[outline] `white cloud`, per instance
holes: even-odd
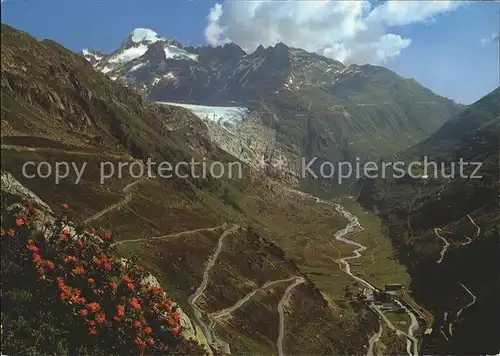
[[[305,1],[289,0],[285,1],[255,0],[253,1],[227,1],[213,7],[208,17],[208,25],[205,30],[205,36],[209,44],[216,46],[232,41],[238,44],[251,53],[260,44],[266,47],[281,42],[293,47],[298,47],[336,59],[346,63],[367,63],[380,64],[400,54],[403,49],[410,45],[411,39],[392,33],[397,27],[427,21],[442,13],[452,11],[465,3],[457,1],[387,1],[376,6],[369,1],[341,1],[315,0]]]
[[[219,40],[224,30],[218,23],[223,13],[222,6],[221,4],[216,4],[210,11],[208,17],[209,23],[204,32],[206,38],[209,43],[214,43],[223,44],[220,42],[228,42]]]
[[[454,10],[466,4],[464,2],[450,0],[452,1],[388,1],[381,6],[373,10],[369,15],[372,20],[385,22],[388,26],[403,26],[414,23],[425,21],[432,19],[437,15],[446,12]]]
[[[499,44],[500,42],[500,38],[499,33],[492,33],[490,36],[482,38],[480,41],[482,46],[485,47],[490,44]]]

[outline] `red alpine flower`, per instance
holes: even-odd
[[[141,308],[141,306],[138,300],[134,297],[132,297],[130,302],[132,307],[137,310],[140,310]]]
[[[34,252],[38,252],[39,250],[39,248],[34,245],[29,245],[27,246],[30,251]]]
[[[125,314],[125,307],[122,305],[117,305],[117,316],[120,317],[124,316]]]
[[[45,263],[48,268],[53,271],[55,268],[55,266],[53,262],[48,260],[46,261],[45,262]]]
[[[88,304],[88,308],[93,312],[99,311],[100,307],[99,303],[93,302]]]
[[[73,274],[74,273],[78,275],[81,275],[85,273],[85,271],[83,267],[77,267],[73,270]]]
[[[103,324],[105,321],[105,313],[101,311],[97,316],[96,314],[95,320],[97,324]]]
[[[85,316],[84,317],[88,315],[88,310],[86,309],[81,309],[79,312],[81,316]]]

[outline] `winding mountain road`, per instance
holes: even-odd
[[[336,260],[343,272],[373,291],[379,291],[378,288],[367,281],[353,274],[348,260],[355,259],[361,257],[361,252],[365,251],[367,247],[357,242],[348,239],[344,237],[347,234],[359,232],[364,230],[359,221],[359,218],[346,210],[339,204],[334,203],[335,208],[342,216],[348,220],[348,223],[346,227],[336,232],[334,236],[335,240],[343,242],[358,247],[353,251],[354,255],[341,258]],[[368,306],[382,318],[391,330],[395,331],[397,335],[404,335],[407,339],[407,351],[410,356],[418,356],[418,341],[413,334],[419,328],[418,320],[414,313],[401,303],[398,299],[394,298],[394,300],[399,306],[403,308],[410,318],[411,322],[407,333],[397,329],[381,310],[378,306],[372,303]],[[313,197],[317,203],[330,204],[330,203],[317,197]]]
[[[279,333],[277,341],[278,356],[283,356],[283,342],[285,330],[284,305],[289,301],[291,294],[296,287],[305,282],[304,277],[294,276],[287,279],[268,282],[264,285],[249,293],[239,300],[231,307],[206,315],[210,322],[209,326],[203,319],[203,312],[195,303],[205,290],[208,284],[210,272],[223,248],[225,237],[237,231],[242,227],[234,224],[222,233],[218,241],[217,248],[206,263],[201,284],[187,300],[192,307],[196,320],[201,327],[209,344],[218,347],[228,344],[216,336],[214,331],[215,319],[229,314],[240,307],[258,292],[275,284],[288,281],[295,280],[292,284],[288,286],[278,304],[279,324]],[[358,218],[346,210],[339,204],[334,203],[335,210],[348,220],[346,227],[336,232],[334,236],[335,240],[349,244],[356,247],[351,256],[343,257],[336,260],[343,272],[371,290],[378,291],[375,286],[352,273],[349,260],[360,258],[367,247],[357,242],[347,239],[345,235],[358,232],[363,230]],[[407,334],[395,327],[380,309],[375,304],[369,305],[385,322],[389,327],[399,335],[405,335],[407,339],[407,351],[412,356],[416,356],[418,352],[418,340],[413,336],[413,332],[418,328],[418,322],[415,315],[395,298],[395,302],[405,309],[412,321]],[[126,195],[123,199],[83,221],[84,224],[94,220],[128,203],[133,197],[129,190],[145,178],[140,178],[126,186],[123,190]],[[131,242],[147,240],[157,240],[172,237],[177,237],[204,231],[213,231],[226,226],[222,225],[211,228],[204,228],[170,234],[151,238],[126,240],[115,242],[113,246]],[[381,333],[380,326],[379,331],[369,339],[369,352],[373,352],[373,345],[379,340]],[[317,197],[313,197],[317,203],[333,204]],[[293,191],[304,196],[311,196],[302,192]],[[413,344],[413,353],[410,351]]]
[[[388,105],[391,103],[387,102],[381,102],[379,103],[364,103],[352,104],[342,105],[344,104],[331,105],[330,108],[342,108],[357,107],[376,106]]]
[[[434,232],[437,237],[443,241],[445,245],[442,248],[440,252],[440,257],[436,263],[440,264],[443,260],[445,254],[447,250],[450,245],[446,239],[441,235],[440,235],[438,231],[442,231],[442,229],[438,228],[434,228]]]
[[[208,343],[216,347],[229,346],[225,341],[217,338],[214,331],[215,319],[229,314],[240,307],[259,291],[278,283],[294,280],[294,283],[287,288],[277,307],[279,315],[279,335],[277,341],[278,356],[283,356],[283,342],[285,331],[284,306],[288,301],[293,290],[299,285],[305,282],[304,277],[294,276],[284,280],[271,281],[251,292],[239,300],[231,307],[206,315],[209,320],[209,326],[203,319],[203,312],[195,303],[205,290],[208,284],[210,272],[215,264],[224,244],[224,238],[240,229],[239,225],[234,224],[231,228],[226,229],[219,238],[217,248],[209,259],[205,267],[201,284],[188,299],[198,323],[202,328]],[[343,257],[336,260],[342,271],[363,285],[373,290],[378,290],[375,286],[352,273],[349,260],[361,257],[361,252],[365,251],[368,247],[344,237],[345,235],[358,232],[363,230],[358,218],[346,210],[339,204],[334,204],[335,210],[347,219],[348,223],[346,227],[336,232],[334,236],[335,240],[343,242],[357,247],[351,256]],[[378,307],[372,305],[371,307],[386,323],[392,329],[408,338],[408,346],[409,354],[412,355],[409,349],[412,343],[414,347],[413,355],[417,355],[418,349],[418,341],[413,336],[413,330],[419,326],[414,314],[405,307],[405,311],[409,314],[412,321],[408,334],[402,332],[396,328],[392,324]],[[130,189],[145,178],[140,178],[126,186],[123,190],[126,195],[123,199],[84,220],[84,224],[94,220],[128,203],[133,198]],[[132,239],[115,242],[112,246],[118,245],[130,242],[136,242],[146,240],[156,240],[167,238],[178,237],[203,231],[214,231],[220,228],[224,228],[224,224],[216,227],[198,229],[149,238]],[[369,350],[373,350],[373,345],[380,337],[377,332],[369,341]],[[317,197],[313,197],[317,203],[332,204]],[[310,196],[302,192],[294,191],[303,196]],[[395,301],[402,305],[399,301]]]
[[[96,213],[90,217],[82,221],[81,224],[87,224],[92,221],[97,219],[111,211],[115,210],[124,205],[128,203],[132,199],[132,195],[129,191],[131,188],[147,177],[142,177],[132,182],[123,188],[123,192],[125,193],[125,197],[118,202],[113,204],[106,208]],[[54,148],[44,147],[33,147],[10,145],[1,145],[1,149],[13,150],[18,151],[41,152],[60,152],[68,154],[96,156],[97,152],[78,151]],[[104,154],[104,156],[117,159],[122,159],[126,158],[131,159],[131,157],[127,157],[123,155]]]
[[[206,315],[212,325],[216,319],[232,313],[253,297],[258,292],[278,283],[295,281],[287,287],[277,307],[279,318],[279,333],[277,341],[278,356],[283,356],[283,342],[285,330],[284,306],[289,300],[294,289],[306,281],[302,276],[294,276],[287,279],[278,280],[269,282],[249,293],[239,300],[231,307]],[[336,260],[341,270],[352,278],[371,290],[378,291],[376,287],[367,281],[353,274],[351,270],[351,266],[348,261],[360,258],[367,247],[357,242],[345,238],[346,235],[356,233],[364,230],[356,216],[347,211],[339,204],[334,204],[335,210],[348,220],[347,226],[335,233],[334,239],[356,247],[351,256],[343,257]],[[215,266],[217,259],[222,250],[225,237],[238,231],[241,227],[235,224],[220,235],[216,249],[209,259],[205,266],[201,283],[194,293],[189,297],[188,302],[192,307],[196,318],[204,333],[209,344],[224,344],[223,340],[218,339],[212,329],[203,320],[203,312],[196,304],[197,300],[204,292],[208,284],[211,269]],[[406,334],[395,327],[377,305],[371,303],[370,308],[375,311],[388,326],[392,330],[407,337],[407,350],[410,355],[416,356],[418,352],[418,340],[414,337],[414,333],[418,328],[418,321],[415,315],[398,300],[394,299],[396,303],[402,307],[410,317],[411,323]],[[123,187],[124,198],[84,220],[81,224],[87,224],[129,203],[132,199],[131,189],[148,177],[142,177]],[[172,237],[177,237],[204,231],[213,231],[225,227],[222,225],[217,227],[197,229],[149,238],[117,241],[111,246],[146,240],[157,240]],[[373,355],[373,349],[375,344],[380,338],[383,332],[382,323],[379,322],[379,330],[369,340],[368,355]],[[441,259],[436,263],[440,264],[449,245],[446,239],[437,233],[442,229],[435,228],[434,231],[437,237],[444,241],[445,245],[441,251]],[[460,284],[472,298],[471,302],[458,311],[457,318],[463,310],[473,305],[476,301],[476,297],[464,284]],[[49,151],[54,149],[41,149],[26,147],[21,148],[2,145],[2,149],[20,149],[30,151],[45,150]],[[63,151],[67,153],[82,155],[95,155],[95,153],[70,151]],[[467,213],[468,218],[477,228],[476,236],[480,235],[480,228]],[[330,203],[313,196],[317,203]],[[355,106],[367,106],[376,104],[359,104]],[[415,198],[410,207],[410,213],[412,204],[419,198]],[[306,195],[302,191],[300,195]]]
[[[469,214],[466,215],[470,221],[476,228],[476,234],[475,238],[477,238],[480,234],[481,229],[480,228],[475,222]]]
[[[126,158],[131,160],[132,158],[130,156],[113,154],[105,153],[101,153],[85,151],[71,150],[58,148],[46,147],[35,147],[12,145],[6,144],[2,144],[0,147],[1,149],[17,151],[38,152],[58,152],[68,154],[72,154],[82,156],[91,156],[95,157],[96,155],[101,154],[102,156],[117,159],[122,159]]]
[[[447,341],[450,341],[448,337],[444,331],[443,328],[444,325],[448,324],[448,332],[451,337],[452,335],[452,323],[448,321],[448,312],[444,312],[443,317],[443,322],[441,326],[441,332]]]
[[[260,287],[250,292],[240,299],[233,305],[230,307],[208,314],[208,318],[215,319],[220,318],[230,314],[244,305],[248,301],[256,294],[276,284],[287,282],[290,282],[300,277],[298,276],[294,276],[287,279],[283,279],[272,281],[266,283]]]
[[[208,228],[203,228],[180,232],[170,234],[156,237],[125,240],[115,242],[112,246],[116,246],[126,243],[143,241],[158,240],[166,238],[174,238],[206,231],[217,231],[215,230],[226,228],[219,238],[217,247],[215,251],[209,259],[205,267],[201,284],[193,294],[189,297],[188,302],[192,306],[197,322],[202,328],[204,334],[209,344],[218,347],[228,345],[225,341],[217,337],[214,332],[215,324],[215,320],[230,314],[241,307],[257,293],[266,289],[276,284],[295,281],[285,291],[278,305],[278,312],[280,316],[280,323],[279,336],[277,346],[281,356],[283,355],[282,344],[284,336],[284,318],[283,309],[284,305],[289,299],[294,288],[306,281],[302,276],[295,276],[285,279],[270,281],[258,288],[250,292],[230,307],[205,315],[209,321],[209,326],[203,319],[203,312],[196,304],[197,300],[205,290],[208,284],[210,271],[214,266],[223,247],[225,237],[230,234],[234,233],[242,227],[235,225],[228,229],[226,223],[219,226]]]
[[[210,257],[205,267],[201,284],[192,295],[188,298],[188,302],[192,307],[196,318],[204,333],[207,340],[210,345],[221,345],[228,344],[224,341],[217,338],[215,334],[203,320],[202,310],[195,304],[197,300],[205,290],[207,286],[211,269],[214,267],[218,257],[223,247],[225,237],[236,232],[241,228],[239,225],[233,224],[233,226],[223,232],[219,238],[217,247],[214,253]]]
[[[470,237],[466,236],[464,236],[466,240],[466,241],[461,243],[460,245],[462,246],[466,246],[470,244],[471,242],[472,244],[472,239]]]
[[[448,324],[448,332],[451,338],[453,335],[453,324],[454,323],[450,322]]]
[[[476,301],[476,297],[463,283],[459,282],[458,282],[465,291],[471,296],[472,300],[466,305],[457,311],[454,321],[457,321],[462,312],[466,309],[473,305]],[[449,313],[445,312],[444,316],[444,320],[445,324],[447,321],[448,325],[448,333],[450,337],[453,337],[453,322],[448,320],[448,314]],[[443,331],[443,336],[449,341],[448,337],[446,336],[444,332]]]
[[[418,341],[413,334],[418,330],[419,326],[418,320],[414,313],[413,313],[397,299],[394,300],[400,307],[404,309],[409,316],[411,321],[408,329],[408,333],[404,335],[407,337],[407,351],[409,355],[418,355]],[[412,345],[413,347],[413,354],[412,351]]]
[[[476,228],[476,232],[474,237],[477,238],[479,235],[481,230],[480,228],[475,222],[469,214],[466,214],[467,217],[470,221]],[[464,236],[466,240],[465,241],[460,243],[460,246],[466,246],[472,243],[473,239],[467,236]]]
[[[390,329],[394,331],[397,335],[401,335],[406,334],[400,330],[394,326],[394,325],[381,310],[376,304],[372,303],[371,305],[370,303],[370,308],[375,311],[386,324],[389,328]]]
[[[382,323],[381,323],[379,319],[379,328],[377,332],[369,339],[369,343],[368,350],[366,356],[374,356],[374,352],[373,352],[375,344],[377,343],[382,335],[383,331]]]
[[[118,209],[128,203],[132,200],[132,194],[129,190],[140,182],[148,178],[146,175],[146,177],[142,177],[130,183],[123,188],[123,192],[125,193],[125,197],[119,201],[98,212],[86,219],[80,223],[84,225],[89,223],[114,210]]]
[[[160,236],[145,238],[131,239],[118,241],[111,244],[111,247],[127,243],[136,242],[157,240],[180,237],[201,232],[212,232],[226,227],[225,223],[219,226],[206,228],[202,228],[191,230],[174,233],[169,234]]]
[[[466,215],[469,220],[476,228],[476,232],[474,238],[477,238],[480,234],[481,229],[480,228],[475,222],[469,214],[466,214]],[[472,238],[465,236],[466,241],[461,243],[460,245],[462,246],[466,246],[472,243]]]
[[[472,298],[472,301],[465,306],[458,310],[455,316],[453,321],[448,318],[449,313],[445,312],[443,316],[443,322],[441,326],[441,332],[444,338],[449,342],[453,335],[453,322],[457,321],[462,311],[474,304],[476,300],[476,296],[464,285],[460,282],[458,282],[467,292]],[[450,245],[446,239],[441,235],[440,235],[438,231],[444,231],[439,228],[435,228],[434,231],[437,237],[445,242],[440,254],[441,256],[437,263],[441,263],[444,257],[446,251]],[[465,214],[469,220],[476,228],[475,239],[479,236],[481,229],[475,222],[469,214]],[[472,238],[465,236],[466,241],[460,243],[460,246],[466,246],[472,243]],[[448,336],[443,329],[443,328],[446,324],[448,327]]]
[[[460,315],[463,311],[464,310],[472,306],[476,302],[476,298],[475,294],[470,291],[463,283],[459,282],[459,283],[471,297],[473,299],[467,305],[463,307],[457,312],[456,319],[458,319]]]
[[[283,296],[279,302],[277,307],[279,315],[279,333],[277,341],[278,355],[280,356],[284,356],[283,348],[284,330],[285,323],[284,312],[284,305],[288,302],[292,292],[297,286],[305,282],[305,279],[302,277],[295,277],[295,282],[289,286],[288,286],[283,295]]]

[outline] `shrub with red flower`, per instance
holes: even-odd
[[[22,217],[18,217],[16,220],[16,225],[19,226],[25,225],[23,224],[25,223],[23,218]]]
[[[58,332],[48,331],[44,338],[48,340],[55,334],[64,335],[69,353],[78,351],[87,354],[101,353],[104,349],[108,355],[130,354],[131,350],[140,355],[183,354],[185,349],[192,354],[203,354],[204,350],[196,343],[185,340],[180,336],[181,332],[180,314],[162,289],[145,283],[146,271],[130,262],[125,264],[114,256],[110,246],[111,234],[107,232],[102,240],[95,233],[77,232],[68,224],[64,214],[42,232],[36,230],[31,222],[34,218],[33,205],[28,204],[28,209],[23,214],[13,215],[8,218],[3,214],[1,234],[2,252],[2,269],[12,261],[12,278],[7,267],[6,283],[1,290],[25,287],[40,305],[39,309],[51,314],[52,327],[59,327]],[[50,341],[36,344],[42,354],[55,354],[57,350],[49,349],[58,343]],[[14,269],[24,277],[16,279]],[[69,208],[67,204],[63,204],[64,211]],[[12,349],[13,354],[20,352]],[[33,334],[24,331],[25,335]]]

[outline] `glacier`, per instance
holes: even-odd
[[[212,106],[189,104],[170,102],[162,102],[158,101],[157,103],[164,105],[180,106],[190,111],[204,121],[215,122],[227,129],[233,128],[243,121],[249,114],[249,109],[245,107],[233,106],[221,107],[223,106]]]

